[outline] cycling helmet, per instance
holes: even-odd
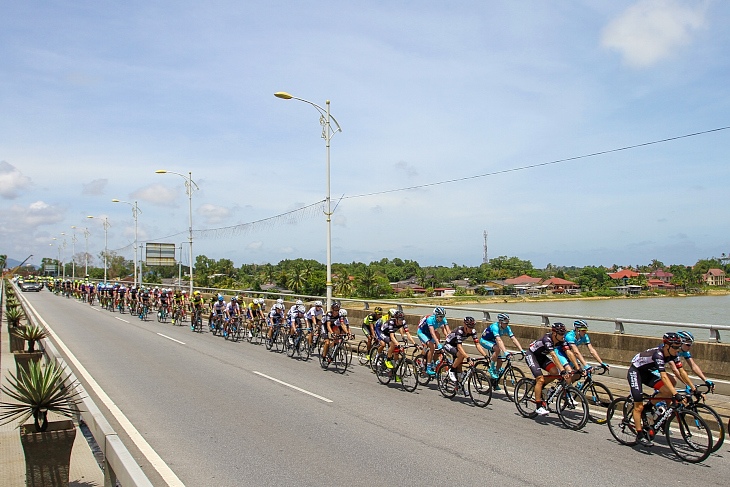
[[[392,308],[390,309],[389,310],[389,315],[394,317],[397,312],[397,310],[393,308]]]
[[[394,318],[399,319],[403,319],[404,317],[404,313],[401,311],[393,310],[395,311],[392,315]]]
[[[218,296],[218,301],[222,302],[223,300],[224,302],[224,297],[221,295]]]
[[[315,300],[314,306],[319,307],[323,306],[322,305],[322,301],[318,301],[320,300],[316,301]]]
[[[505,313],[499,313],[497,317],[498,321],[501,322],[509,322],[509,315]]]
[[[340,308],[340,304],[336,302],[333,302],[331,306],[331,309],[334,310],[339,310]]]
[[[564,324],[559,322],[557,322],[552,325],[552,330],[553,332],[562,333],[566,333],[566,328]]]
[[[465,317],[464,320],[464,325],[472,327],[474,327],[476,323],[475,319],[472,317]]]
[[[260,304],[260,300],[257,298],[256,297],[253,301],[253,304],[258,304],[256,305]]]
[[[187,294],[187,291],[183,290],[182,289],[182,294],[185,295]]]
[[[434,309],[433,314],[434,315],[437,317],[445,317],[445,310],[444,308],[439,306]]]
[[[301,299],[297,299],[295,303],[298,307],[298,305],[303,305],[303,301]]]
[[[672,332],[668,332],[663,335],[663,343],[666,344],[675,345],[679,345],[682,343],[682,339],[679,334]]]
[[[232,302],[236,302],[237,301],[237,297],[236,296],[232,296],[231,299]]]
[[[582,329],[587,330],[588,326],[586,321],[581,319],[582,320],[575,320],[574,323],[574,328],[576,331]]]
[[[340,309],[339,315],[342,317],[346,317],[347,315],[347,310],[343,309],[341,311]]]
[[[692,345],[694,341],[694,337],[693,336],[690,332],[686,331],[680,331],[676,334],[681,338],[683,344],[687,344]]]
[[[303,314],[305,313],[306,309],[304,305],[298,305],[296,309],[297,312]]]
[[[377,314],[382,314],[383,312],[383,311],[382,307],[378,307],[380,306],[374,308],[374,313]]]
[[[280,298],[276,300],[277,305],[278,304],[282,304],[284,303],[283,299]]]

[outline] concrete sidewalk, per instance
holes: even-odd
[[[12,423],[0,426],[0,487],[25,487],[25,461],[17,424]],[[69,486],[85,487],[103,486],[103,473],[92,452],[82,432],[77,425],[77,432],[72,452],[69,479]],[[8,379],[11,373],[15,374],[15,362],[10,351],[9,337],[7,331],[7,323],[3,320],[0,328],[0,385],[5,386],[9,385]],[[10,402],[10,398],[5,393],[0,393],[0,402]]]

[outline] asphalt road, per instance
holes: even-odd
[[[209,333],[193,334],[188,326],[178,327],[101,310],[71,299],[55,296],[45,290],[39,294],[29,292],[26,297],[178,477],[189,486],[293,485],[395,485],[400,484],[519,485],[597,485],[677,484],[726,485],[730,474],[730,441],[701,465],[683,464],[660,442],[650,450],[621,446],[614,441],[607,427],[590,423],[580,433],[564,429],[555,414],[535,420],[520,417],[514,405],[496,391],[491,404],[483,409],[472,406],[469,398],[444,399],[433,385],[408,394],[398,386],[382,386],[368,369],[357,364],[343,376],[320,368],[315,358],[305,363],[245,342],[231,343]],[[166,484],[123,432],[122,428],[108,415],[111,423],[155,485]],[[319,399],[258,374],[263,374],[317,395]]]

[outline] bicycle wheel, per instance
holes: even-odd
[[[476,366],[467,384],[469,396],[474,404],[479,407],[486,407],[491,401],[493,392],[491,375],[489,373],[486,363],[479,362]],[[485,365],[484,370],[478,370],[481,364]]]
[[[589,409],[589,419],[593,422],[600,424],[606,423],[607,417],[607,410],[614,398],[609,389],[601,383],[593,382],[590,386],[583,391],[583,393],[588,403]]]
[[[404,389],[408,392],[414,392],[418,386],[418,382],[416,366],[412,359],[405,359],[399,369],[399,375],[401,383]]]
[[[287,356],[292,357],[296,354],[298,354],[298,345],[297,341],[301,338],[297,337],[292,337],[293,343],[290,343],[288,335],[285,341],[286,351]]]
[[[691,463],[698,463],[703,461],[711,454],[713,445],[712,434],[709,427],[700,415],[690,410],[680,409],[675,412],[666,424],[664,428],[667,441],[673,452],[682,460]]]
[[[427,372],[427,368],[428,364],[426,354],[422,353],[416,356],[413,361],[415,366],[416,376],[419,384],[426,385],[430,382],[432,378]]]
[[[278,332],[275,332],[276,336],[275,343],[276,353],[283,353],[285,349],[288,339],[288,335],[283,328],[279,328]]]
[[[502,378],[502,385],[505,395],[509,401],[514,401],[514,392],[517,384],[521,379],[525,378],[525,374],[517,367],[509,367],[505,372]]]
[[[303,334],[300,340],[299,347],[299,352],[301,359],[305,360],[305,361],[309,359],[311,354],[311,347],[309,343],[307,334]]]
[[[582,392],[573,386],[568,386],[561,391],[556,399],[557,411],[560,421],[568,428],[574,430],[579,430],[583,428],[587,422],[588,418],[588,403]]]
[[[690,409],[699,415],[707,424],[712,434],[713,442],[712,451],[713,453],[719,450],[723,445],[726,432],[725,431],[725,427],[721,418],[713,408],[705,404],[699,403],[690,407]]]
[[[609,430],[614,438],[621,444],[631,446],[637,445],[636,434],[636,430],[633,415],[633,409],[634,403],[624,396],[623,398],[614,399],[607,409],[607,422]]]
[[[345,348],[345,344],[338,344],[333,357],[333,363],[335,366],[335,371],[343,375],[346,371],[349,363],[348,360],[348,352]]]
[[[449,373],[451,369],[447,362],[438,367],[436,372],[437,382],[439,390],[443,396],[450,399],[454,397],[456,393],[457,382],[450,380]]]
[[[390,382],[392,378],[391,369],[388,369],[385,363],[385,355],[384,353],[380,356],[379,356],[375,365],[375,369],[377,378],[380,383],[386,385]]]
[[[376,364],[376,359],[378,355],[378,344],[374,344],[370,349],[370,353],[369,354],[371,358],[369,364],[371,369],[373,373],[377,373]]]
[[[362,340],[358,343],[357,350],[357,354],[360,365],[366,365],[370,362],[369,351],[367,345],[367,340]]]
[[[534,392],[535,383],[534,379],[524,378],[517,382],[514,392],[513,401],[522,417],[533,418],[538,414],[534,411],[537,409],[537,403],[535,399],[535,390]]]

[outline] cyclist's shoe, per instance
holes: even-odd
[[[637,431],[637,443],[645,447],[650,447],[654,446],[654,444],[651,440],[648,434],[644,431]]]
[[[174,326],[175,323],[175,319],[172,319],[171,322]]]
[[[384,362],[387,368],[389,369],[393,369],[394,367],[391,361],[387,359]]]
[[[496,379],[499,377],[498,373],[494,364],[491,364],[489,368],[489,372],[492,377],[492,378]]]
[[[501,388],[498,383],[495,383],[493,388],[494,388],[495,391],[500,391],[501,389]]]
[[[428,365],[426,371],[429,376],[433,376],[435,375],[435,371],[433,369],[431,365]]]
[[[549,411],[545,402],[542,402],[539,406],[535,411],[538,415],[543,416],[548,415]]]
[[[400,376],[395,376],[395,382],[397,383],[401,382],[401,380]]]
[[[453,382],[457,382],[457,378],[453,370],[450,370],[449,373],[449,379]]]

